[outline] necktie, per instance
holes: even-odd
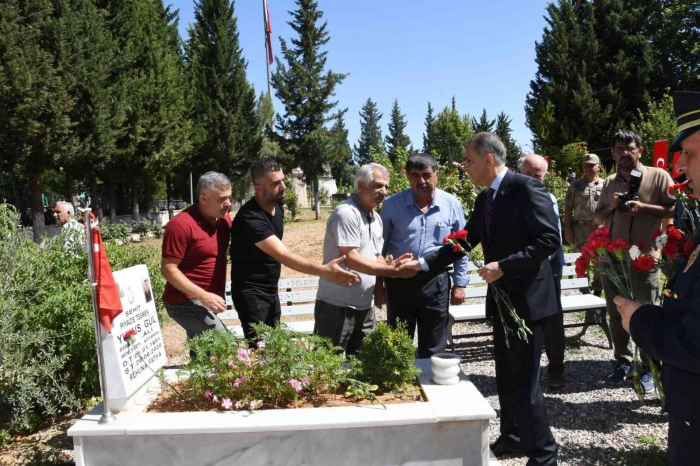
[[[488,188],[486,193],[485,208],[484,213],[485,231],[488,239],[490,240],[490,234],[491,216],[493,204],[493,194],[494,190],[492,188]]]

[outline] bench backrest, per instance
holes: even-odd
[[[565,262],[562,273],[561,284],[561,290],[585,288],[589,287],[589,281],[588,277],[578,278],[576,275],[574,263],[581,253],[564,254]],[[487,288],[485,281],[475,272],[479,269],[470,261],[468,264],[468,274],[470,281],[466,289],[466,298],[486,298]]]
[[[278,284],[279,296],[281,306],[282,316],[302,315],[313,314],[318,287],[319,277],[301,277],[299,278],[281,279]],[[237,319],[238,315],[233,307],[231,292],[231,283],[227,281],[225,291],[225,298],[227,307],[227,311],[219,314],[219,317],[224,320]]]

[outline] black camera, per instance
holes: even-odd
[[[638,201],[639,197],[637,194],[641,185],[642,175],[641,171],[634,169],[631,172],[628,182],[628,192],[620,195],[619,196],[620,203],[618,205],[617,210],[622,213],[627,213],[633,208],[629,201]]]

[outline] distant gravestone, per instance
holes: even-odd
[[[166,362],[166,355],[148,270],[146,265],[139,265],[112,273],[120,293],[123,312],[116,317],[112,324],[112,333],[108,334],[100,325],[101,338],[104,355],[105,373],[110,409],[117,412],[123,409],[133,395],[153,378],[154,372],[160,369]],[[124,336],[128,330],[133,330],[137,333],[131,345],[125,341]]]

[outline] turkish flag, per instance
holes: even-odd
[[[673,158],[672,177],[674,179],[682,175],[681,174],[681,173],[677,171],[676,166],[678,159],[680,156],[680,152],[676,152],[673,154]]]
[[[111,325],[115,317],[123,311],[118,289],[112,273],[111,267],[105,251],[103,242],[97,221],[91,212],[90,233],[92,236],[92,245],[93,249],[91,252],[93,260],[93,279],[96,284],[96,305],[98,309],[100,322],[107,332],[111,334]]]
[[[660,141],[655,141],[654,143],[653,166],[661,169],[667,170],[668,140],[662,140]]]
[[[269,12],[268,1],[264,0],[264,4],[265,12],[264,10],[266,40],[268,57],[268,63],[272,64],[274,61],[271,38],[272,30],[270,16]]]

